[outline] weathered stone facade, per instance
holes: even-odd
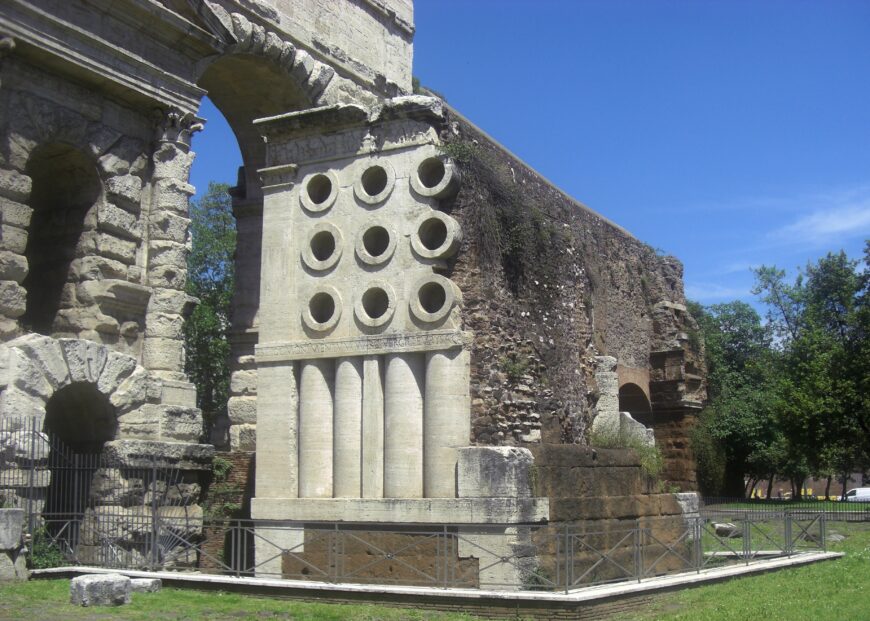
[[[193,388],[184,372],[182,324],[196,301],[185,293],[192,136],[204,126],[195,113],[206,93],[224,114],[238,139],[244,163],[232,195],[237,234],[229,413],[212,439],[236,451],[256,451],[256,487],[251,516],[297,527],[307,521],[459,523],[466,540],[507,552],[524,543],[519,524],[583,519],[553,504],[550,487],[531,481],[535,460],[554,446],[588,444],[594,416],[616,413],[621,426],[645,434],[631,420],[651,424],[667,460],[666,477],[690,490],[694,482],[687,430],[703,398],[703,366],[683,297],[680,266],[557,190],[436,98],[410,96],[413,20],[411,0],[126,0],[119,2],[12,0],[0,6],[0,202],[0,414],[44,419],[67,394],[105,404],[98,448],[120,465],[135,467],[152,455],[193,472],[206,468],[210,457]],[[678,503],[633,491],[623,514],[678,513]],[[303,531],[280,531],[289,546],[302,542]],[[480,575],[480,585],[509,578]],[[591,490],[576,497],[605,497]]]

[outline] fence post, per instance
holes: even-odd
[[[743,548],[744,562],[748,565],[750,561],[751,549],[751,529],[752,525],[751,518],[746,518],[742,521],[743,531]]]
[[[634,533],[634,561],[635,575],[638,582],[640,583],[643,570],[642,563],[642,538],[640,519],[636,519]]]
[[[701,538],[702,534],[701,521],[704,518],[698,517],[693,519],[693,523],[692,527],[693,531],[693,540],[694,560],[697,574],[701,571],[702,554],[702,549]]]
[[[151,510],[152,508],[151,521],[151,564],[152,570],[157,570],[158,566],[158,547],[157,543],[158,531],[158,526],[157,522],[158,518],[157,483],[157,462],[155,457],[152,457],[152,479],[151,484],[152,494]]]
[[[784,551],[786,555],[790,557],[792,552],[792,530],[791,515],[788,511],[784,515],[785,546],[786,549]]]
[[[820,515],[820,535],[822,551],[825,552],[827,551],[826,526],[826,516],[823,511]]]
[[[29,486],[27,497],[28,531],[32,538],[35,526],[35,521],[33,507],[33,499],[35,496],[35,482],[36,456],[35,452],[36,448],[36,439],[37,419],[30,420],[30,436],[31,434],[30,449]],[[49,476],[53,476],[49,468]]]
[[[566,522],[563,527],[564,533],[564,538],[563,542],[564,548],[565,570],[565,593],[568,595],[571,584],[573,572],[572,555],[570,552],[571,543],[569,538],[570,536],[568,523]]]

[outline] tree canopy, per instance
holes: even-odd
[[[754,291],[767,310],[764,321],[748,303],[734,302],[706,307],[691,306],[706,338],[710,403],[701,415],[694,439],[700,470],[700,481],[706,493],[733,495],[743,494],[743,479],[762,480],[777,475],[791,479],[797,494],[806,476],[828,477],[865,469],[870,465],[870,410],[867,396],[870,356],[866,335],[870,329],[870,269],[866,260],[862,266],[841,252],[829,254],[799,272],[793,283],[787,281],[785,272],[773,266],[757,267]],[[870,261],[870,241],[866,242],[865,257]]]
[[[208,436],[215,420],[225,412],[229,394],[229,376],[228,361],[230,349],[226,336],[230,323],[230,311],[234,285],[234,256],[236,241],[236,229],[227,185],[211,182],[204,196],[191,202],[190,210],[191,222],[190,226],[192,245],[188,260],[188,292],[199,299],[199,303],[185,324],[184,329],[187,373],[196,386],[198,405],[202,410]]]

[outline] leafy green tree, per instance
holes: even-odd
[[[773,448],[781,446],[776,427],[770,421],[775,406],[770,389],[773,380],[769,330],[764,327],[758,314],[751,306],[742,302],[732,302],[704,308],[693,304],[691,309],[703,331],[706,345],[709,404],[702,413],[693,436],[693,445],[699,464],[699,478],[703,493],[710,495],[743,495],[745,474],[756,479],[770,476],[777,466],[778,454]]]
[[[868,421],[866,406],[861,390],[870,369],[862,353],[866,350],[866,333],[861,327],[867,267],[862,274],[857,271],[858,264],[841,252],[827,255],[798,275],[794,284],[786,284],[784,272],[773,267],[763,267],[756,270],[757,282],[754,290],[769,307],[768,319],[777,337],[776,345],[780,353],[780,377],[777,387],[777,423],[786,439],[788,456],[781,472],[792,479],[795,493],[799,495],[803,479],[810,474],[827,477],[837,472],[843,476],[868,464]]]
[[[228,363],[230,348],[226,337],[230,322],[230,312],[234,283],[234,266],[233,259],[236,243],[235,221],[232,212],[228,185],[211,182],[204,196],[192,202],[190,207],[192,248],[188,258],[188,292],[200,301],[185,324],[184,330],[186,357],[186,371],[197,389],[198,406],[202,409],[208,437],[215,420],[226,411],[229,389],[229,372]]]

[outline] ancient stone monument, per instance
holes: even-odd
[[[665,479],[688,491],[695,485],[687,431],[704,398],[702,353],[682,293],[681,266],[557,190],[440,100],[410,93],[413,10],[411,0],[125,0],[118,2],[10,0],[0,5],[0,199],[3,205],[0,255],[0,416],[21,415],[40,420],[74,444],[111,453],[122,465],[148,454],[193,471],[207,467],[213,448],[204,442],[194,389],[185,375],[181,325],[195,301],[185,294],[191,140],[205,123],[195,115],[206,93],[225,115],[239,142],[244,162],[232,193],[238,240],[231,340],[233,374],[224,441],[231,450],[257,452],[252,518],[301,529],[260,532],[298,543],[304,522],[458,524],[467,539],[510,550],[522,539],[516,525],[682,513],[679,499],[645,483],[632,453],[588,447],[598,433],[611,447],[653,440],[665,455]],[[610,488],[596,471],[622,469]],[[260,569],[281,572],[280,556]]]

